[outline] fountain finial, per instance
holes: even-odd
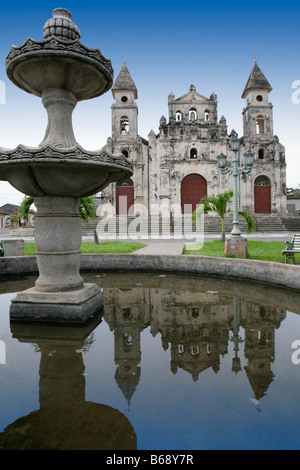
[[[67,41],[80,40],[81,36],[79,29],[76,24],[72,21],[72,15],[70,11],[64,8],[56,8],[52,13],[53,17],[47,21],[43,29],[44,35],[45,40],[53,36],[62,40]]]
[[[64,8],[56,8],[52,13],[53,17],[60,17],[58,16],[64,17],[70,19],[72,19],[72,13],[68,10]]]

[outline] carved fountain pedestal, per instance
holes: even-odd
[[[7,181],[19,191],[34,197],[37,212],[35,220],[35,238],[39,276],[34,287],[18,294],[11,304],[10,315],[12,320],[71,322],[83,322],[97,311],[102,305],[102,290],[94,284],[84,284],[80,274],[81,219],[79,213],[80,199],[95,194],[112,182],[127,178],[132,175],[132,163],[122,155],[111,155],[105,150],[89,152],[85,150],[76,142],[72,125],[72,112],[79,101],[98,97],[110,89],[113,83],[113,71],[110,61],[104,58],[98,49],[88,49],[80,41],[80,33],[78,27],[71,21],[72,15],[67,10],[59,8],[53,11],[53,17],[44,25],[44,41],[36,41],[29,39],[20,47],[13,47],[6,59],[7,75],[13,83],[24,90],[41,98],[48,114],[48,124],[43,142],[36,148],[30,148],[20,145],[14,150],[0,149],[0,179]]]
[[[39,197],[34,199],[38,211],[35,220],[35,238],[37,262],[39,270],[39,277],[34,287],[18,294],[12,301],[10,313],[12,319],[23,319],[41,321],[45,320],[66,321],[70,322],[78,321],[83,322],[102,306],[102,294],[100,288],[93,284],[85,284],[80,274],[81,242],[81,221],[79,213],[80,199],[68,197]]]

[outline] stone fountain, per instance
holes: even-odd
[[[102,303],[101,289],[93,284],[84,284],[80,274],[81,219],[79,213],[80,198],[96,194],[112,182],[130,177],[133,173],[131,162],[122,155],[111,155],[104,149],[97,151],[86,151],[75,140],[72,123],[72,112],[79,101],[99,97],[110,89],[113,83],[113,71],[110,60],[104,58],[99,49],[89,49],[80,42],[80,33],[78,27],[71,21],[72,15],[68,10],[59,8],[53,11],[53,17],[44,25],[44,41],[36,41],[30,38],[22,45],[18,47],[13,46],[6,59],[7,75],[14,84],[25,91],[42,98],[42,102],[48,113],[48,123],[44,139],[37,148],[31,148],[20,145],[14,150],[0,149],[0,179],[7,181],[15,188],[26,195],[33,196],[37,210],[35,221],[35,238],[39,276],[34,287],[18,294],[12,302],[10,313],[12,320],[24,320],[70,322],[83,322],[100,308]]]

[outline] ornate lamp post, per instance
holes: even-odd
[[[232,168],[225,169],[226,166],[227,156],[222,153],[218,156],[218,165],[222,174],[224,175],[228,173],[232,174],[234,178],[234,206],[233,227],[231,233],[231,240],[236,239],[245,240],[245,242],[240,241],[238,244],[236,240],[230,243],[230,239],[226,241],[225,250],[225,254],[239,254],[235,251],[238,250],[239,253],[242,245],[245,246],[241,253],[244,258],[247,254],[246,241],[241,235],[241,232],[239,226],[239,221],[238,214],[239,216],[238,191],[238,177],[240,173],[250,173],[254,162],[254,154],[250,152],[246,152],[244,155],[245,164],[247,169],[238,167],[239,160],[239,156],[240,142],[236,133],[234,133],[230,141],[231,149],[234,153],[234,158],[232,164]],[[228,253],[226,253],[229,244],[231,247]]]

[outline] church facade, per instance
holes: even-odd
[[[218,102],[216,94],[206,97],[198,93],[195,86],[191,85],[187,93],[177,99],[172,92],[168,97],[168,119],[162,115],[159,124],[159,133],[150,130],[147,141],[138,134],[138,107],[136,101],[138,97],[137,89],[125,62],[112,88],[114,102],[112,106],[112,134],[107,141],[107,150],[112,153],[122,153],[133,161],[134,171],[132,178],[110,185],[102,194],[104,201],[113,205],[116,215],[150,213],[155,207],[174,208],[190,214],[205,195],[216,195],[233,188],[233,178],[230,174],[222,175],[217,163],[217,156],[222,153],[228,156],[230,166],[233,155],[230,146],[230,140],[235,131],[228,132],[227,122],[224,116],[218,117]],[[243,135],[240,139],[240,166],[244,166],[243,156],[247,152],[254,152],[254,164],[250,174],[241,174],[239,185],[239,210],[248,210],[256,214],[286,215],[286,172],[285,149],[273,131],[273,107],[268,98],[272,88],[256,61],[242,94],[246,104],[242,114],[243,122]]]

